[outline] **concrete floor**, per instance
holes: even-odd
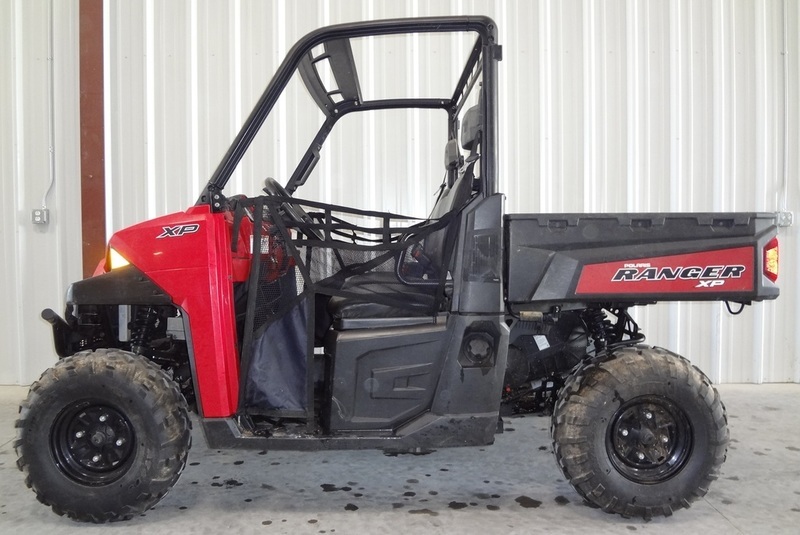
[[[37,502],[17,469],[13,443],[18,402],[28,393],[25,387],[0,387],[0,533],[92,533],[112,528],[116,534],[139,533],[289,533],[293,534],[456,533],[695,533],[711,534],[750,533],[800,533],[800,385],[721,385],[720,391],[729,412],[731,443],[723,473],[704,499],[670,517],[646,521],[609,515],[585,505],[560,474],[550,450],[548,417],[532,416],[507,420],[506,430],[490,447],[449,449],[422,456],[403,455],[390,458],[378,451],[308,453],[209,451],[196,428],[189,464],[174,489],[152,510],[128,522],[106,526],[78,524],[54,514]]]

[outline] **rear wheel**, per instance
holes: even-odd
[[[144,511],[159,501],[177,480],[184,467],[191,441],[190,424],[186,403],[177,386],[162,370],[142,357],[118,350],[99,350],[80,353],[60,361],[32,385],[27,399],[21,404],[16,447],[19,468],[26,473],[26,482],[41,502],[52,507],[55,512],[80,521],[103,522],[127,519]]]
[[[579,493],[589,502],[611,513],[649,518],[655,515],[668,515],[705,494],[725,459],[728,441],[727,418],[718,394],[705,375],[680,356],[659,348],[633,347],[619,350],[607,359],[582,366],[568,379],[559,396],[553,415],[551,430],[557,461],[564,474]]]

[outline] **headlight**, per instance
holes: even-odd
[[[109,264],[111,270],[126,266],[130,264],[130,262],[114,249],[109,247]]]

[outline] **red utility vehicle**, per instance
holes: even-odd
[[[211,448],[305,449],[376,448],[399,452],[418,452],[442,447],[490,444],[502,425],[502,414],[551,409],[553,449],[559,466],[580,495],[607,511],[629,516],[667,515],[705,493],[725,458],[728,439],[725,409],[709,380],[685,359],[664,349],[648,347],[628,308],[666,300],[722,300],[741,303],[777,298],[778,251],[773,216],[753,213],[631,214],[503,214],[503,195],[498,192],[497,72],[501,51],[494,22],[485,17],[444,17],[345,24],[313,31],[292,48],[193,208],[116,231],[94,276],[70,285],[63,317],[48,309],[41,313],[52,325],[59,361],[32,386],[17,423],[19,466],[40,501],[76,520],[99,522],[131,518],[155,504],[173,485],[185,465],[191,440],[189,410],[194,411]],[[381,110],[439,110],[443,124],[444,178],[430,216],[424,220],[306,200],[299,194],[318,162],[325,142],[342,117]],[[356,49],[365,37],[434,34],[469,42],[454,86],[432,97],[372,98],[362,95]],[[301,79],[323,119],[285,185],[267,178],[263,195],[248,197],[223,193],[231,175],[292,78]]]

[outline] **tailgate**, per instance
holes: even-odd
[[[506,298],[510,304],[533,304],[547,306],[567,302],[598,302],[635,303],[676,300],[698,301],[721,300],[745,302],[776,298],[779,293],[778,285],[764,271],[766,249],[777,248],[775,219],[772,214],[744,213],[644,213],[640,214],[514,214],[505,216]]]

